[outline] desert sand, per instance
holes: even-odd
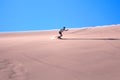
[[[82,28],[70,28],[69,31],[64,32],[63,38],[62,40],[58,39],[56,39],[56,36],[58,36],[58,30],[53,30],[33,31],[13,32],[0,32],[0,80],[120,80],[120,26],[119,24],[117,25],[112,25],[98,26]]]

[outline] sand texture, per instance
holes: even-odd
[[[102,26],[83,28],[72,28],[67,31],[63,33],[63,39],[56,39],[56,36],[58,36],[58,30],[33,31],[15,32],[1,32],[0,35],[0,80],[120,80],[120,25],[105,25],[107,26]]]

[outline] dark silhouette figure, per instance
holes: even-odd
[[[62,32],[63,34],[63,31],[67,31],[69,30],[65,28],[67,27],[63,27],[63,28],[59,30],[59,35],[61,35],[57,37],[60,39],[63,39],[61,37],[63,36]]]

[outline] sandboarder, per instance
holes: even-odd
[[[61,37],[63,36],[62,32],[63,34],[63,31],[67,31],[69,30],[65,28],[67,27],[63,27],[63,28],[59,30],[59,35],[61,35],[57,37],[60,39],[63,39]]]

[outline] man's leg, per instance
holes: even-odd
[[[62,37],[63,36],[61,32],[60,37]]]
[[[59,38],[60,40],[62,36],[63,36],[61,32],[59,34],[61,35],[57,37]]]

